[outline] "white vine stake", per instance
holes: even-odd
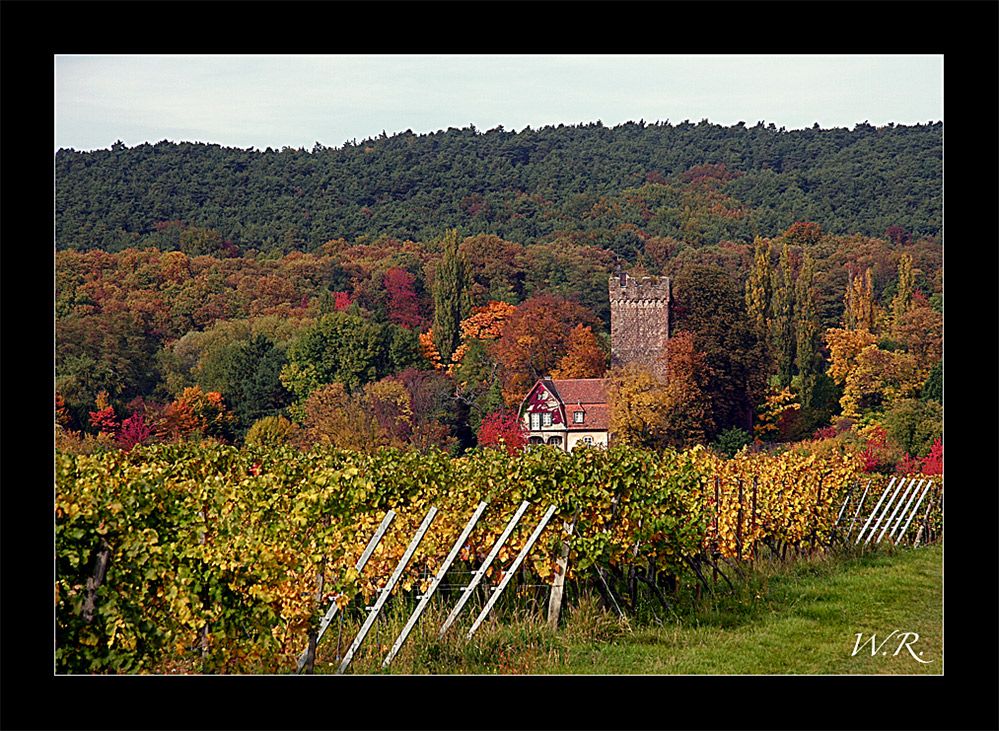
[[[516,572],[556,510],[556,506],[551,505],[543,517],[498,586],[468,632],[466,639],[470,639],[487,615],[512,577]]]
[[[432,583],[427,590],[383,662],[383,667],[387,667],[401,648],[413,627],[419,619],[437,588],[460,551],[472,530],[489,503],[480,502],[475,512],[469,520],[460,536],[455,542],[449,554],[439,569]]]
[[[496,541],[484,562],[476,572],[471,582],[464,588],[462,596],[440,629],[438,636],[442,637],[454,621],[468,600],[507,539],[529,505],[528,501],[523,501],[514,515],[508,523],[503,533]]]
[[[389,525],[396,515],[395,511],[389,509],[355,565],[355,570],[360,573],[384,535]],[[334,599],[320,625],[316,640],[317,647],[326,630],[339,609],[338,605]],[[296,673],[300,674],[306,663],[308,652],[308,646],[298,659]]]
[[[347,652],[336,674],[343,674],[370,629],[399,579],[438,511],[437,507],[432,507],[398,563],[390,579],[382,589],[376,602]]]

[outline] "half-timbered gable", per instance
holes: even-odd
[[[607,447],[608,443],[609,419],[604,379],[545,379],[536,382],[523,401],[520,408],[520,416],[528,432],[528,443],[532,445],[547,444],[569,452],[578,445]]]

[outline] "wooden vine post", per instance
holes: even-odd
[[[738,499],[739,503],[737,515],[736,537],[737,561],[742,561],[743,544],[742,527],[744,516],[743,510],[744,490],[743,480],[739,477],[738,482]]]
[[[713,554],[718,552],[719,527],[720,501],[720,478],[716,475],[714,479],[714,505],[715,509],[714,516],[714,524],[715,544]],[[718,568],[712,555],[712,579],[713,585],[716,585],[718,580]]]
[[[751,566],[755,567],[755,563],[757,558],[757,538],[756,534],[757,524],[758,479],[758,476],[754,475],[753,480],[752,505],[752,534]]]
[[[92,623],[95,615],[97,603],[96,595],[106,576],[111,557],[111,548],[105,538],[101,536],[93,553],[93,571],[86,581],[85,597],[81,611],[81,619],[88,624]]]
[[[556,561],[556,568],[549,599],[547,623],[554,629],[558,627],[564,587],[567,571],[570,548],[570,541],[566,538],[561,541],[561,552],[559,557]],[[571,523],[562,523],[567,536],[572,536],[575,522],[575,516]]]

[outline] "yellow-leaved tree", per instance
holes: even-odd
[[[840,402],[843,416],[855,418],[867,412],[883,410],[899,399],[916,396],[926,378],[928,371],[914,355],[905,352],[883,350],[878,347],[877,338],[866,330],[829,329],[825,335],[830,354],[829,376],[844,389]]]
[[[409,392],[401,382],[390,377],[368,384],[361,390],[349,394],[341,383],[329,384],[313,391],[302,406],[304,411],[303,430],[298,438],[308,446],[320,444],[353,451],[369,453],[383,447],[404,447],[410,437],[412,412]]]
[[[661,380],[640,365],[632,364],[612,371],[607,375],[611,438],[615,443],[655,449],[666,447],[687,448],[703,442],[713,429],[711,404],[706,385],[711,375],[704,355],[695,348],[692,335],[681,331],[668,341],[666,349],[667,373]]]

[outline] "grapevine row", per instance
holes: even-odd
[[[522,500],[533,505],[499,554],[489,577],[495,583],[523,546],[542,512],[551,504],[558,510],[524,564],[542,582],[550,582],[564,541],[570,545],[567,578],[588,577],[597,571],[621,574],[626,567],[642,566],[643,580],[694,573],[703,578],[702,567],[750,556],[760,547],[822,545],[832,540],[835,521],[846,495],[863,477],[854,461],[844,458],[744,456],[722,461],[701,449],[659,453],[616,447],[609,450],[535,450],[512,457],[485,449],[460,458],[388,450],[372,455],[335,451],[160,445],[88,456],[56,455],[56,672],[151,672],[168,662],[197,656],[199,670],[211,672],[288,672],[330,603],[368,602],[392,570],[431,505],[440,510],[395,591],[422,592],[480,500],[489,505],[459,556],[470,568],[482,561]],[[388,509],[398,515],[360,576],[353,566]]]

